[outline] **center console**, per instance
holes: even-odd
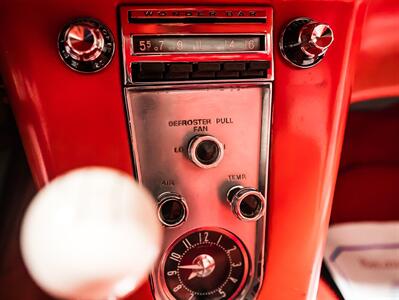
[[[270,128],[271,122],[273,67],[272,44],[272,9],[267,7],[225,9],[212,7],[199,10],[179,8],[141,8],[125,6],[120,9],[124,69],[124,91],[127,108],[136,176],[152,193],[158,202],[158,216],[165,229],[163,254],[151,275],[154,293],[157,299],[240,299],[257,296],[264,274],[264,262]]]

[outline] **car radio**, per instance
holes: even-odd
[[[221,8],[207,8],[195,10],[184,8],[153,8],[121,7],[121,14],[123,52],[125,69],[125,84],[137,84],[143,82],[157,83],[168,81],[182,82],[204,80],[232,81],[244,79],[249,80],[254,79],[273,80],[272,41],[272,8],[237,8],[228,10]]]
[[[189,8],[169,7],[165,8],[153,7],[148,8],[121,6],[120,13],[124,75],[124,91],[130,130],[135,173],[137,180],[149,189],[158,202],[158,218],[165,228],[163,254],[150,275],[155,299],[246,299],[256,297],[265,271],[265,247],[268,165],[271,118],[271,96],[273,75],[272,12],[271,7],[252,7],[227,9],[220,7]]]

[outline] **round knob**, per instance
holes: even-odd
[[[322,60],[334,39],[333,32],[329,25],[317,22],[307,18],[298,18],[288,24],[282,34],[280,42],[280,49],[282,54],[285,59],[294,65],[303,68],[307,68],[313,66]]]
[[[184,198],[180,195],[176,193],[172,192],[165,192],[158,196],[158,217],[160,221],[164,226],[169,227],[175,227],[183,223],[186,219],[188,215],[188,207]]]
[[[237,186],[233,186],[227,193],[227,199],[231,206],[232,211],[240,220],[249,221],[255,221],[261,218],[264,214],[266,207],[266,200],[262,193],[253,188],[247,187]]]
[[[310,22],[302,27],[300,34],[300,40],[301,48],[304,53],[310,57],[319,56],[326,52],[328,48],[332,43],[334,38],[333,37],[333,33],[331,29],[328,25],[315,22]]]
[[[39,286],[56,298],[69,299],[112,299],[123,296],[135,289],[148,275],[159,254],[162,236],[162,229],[157,218],[155,201],[149,193],[128,175],[108,168],[86,168],[70,172],[53,180],[36,195],[25,213],[21,231],[21,248],[24,261],[30,273]]]
[[[188,154],[191,161],[196,165],[201,168],[206,169],[216,167],[220,162],[223,158],[224,154],[224,146],[219,140],[212,136],[208,135],[197,135],[192,138],[189,143],[188,148]]]
[[[95,72],[105,67],[110,61],[114,52],[114,41],[110,30],[97,21],[90,19],[79,19],[65,26],[61,32],[59,38],[59,49],[61,57],[68,66],[75,70],[83,72]]]
[[[104,37],[99,28],[95,26],[91,23],[85,22],[87,23],[80,23],[71,25],[65,33],[65,48],[68,54],[70,55],[75,59],[81,61],[93,61],[99,57],[104,47]]]

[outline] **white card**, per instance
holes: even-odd
[[[399,300],[399,222],[363,222],[359,223],[348,223],[333,225],[329,230],[327,244],[324,259],[331,274],[334,280],[341,292],[345,300]]]

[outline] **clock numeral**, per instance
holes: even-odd
[[[236,263],[232,263],[231,266],[234,267],[238,267],[242,266],[242,263],[240,262]]]
[[[173,289],[174,292],[178,292],[182,287],[182,284],[180,284],[175,287]]]
[[[184,246],[188,249],[192,246],[189,240],[187,238],[184,240],[183,241]]]
[[[233,248],[227,250],[226,252],[229,253],[236,250],[237,248],[234,244]]]
[[[220,236],[217,241],[217,244],[219,244],[223,236],[224,235],[220,235]]]
[[[229,280],[233,282],[233,283],[237,283],[238,281],[239,280],[233,277],[229,277]]]
[[[221,297],[224,298],[227,296],[225,292],[221,289],[218,290],[218,291]]]
[[[176,261],[176,262],[180,262],[181,260],[181,255],[175,252],[173,252],[171,253],[169,258]]]
[[[168,276],[172,276],[177,275],[177,271],[168,271],[167,274]]]
[[[209,232],[203,232],[203,235],[202,232],[199,232],[199,243],[205,242],[209,242],[208,238],[209,234]]]
[[[192,300],[194,298],[194,294],[190,294],[189,298],[186,300]]]

